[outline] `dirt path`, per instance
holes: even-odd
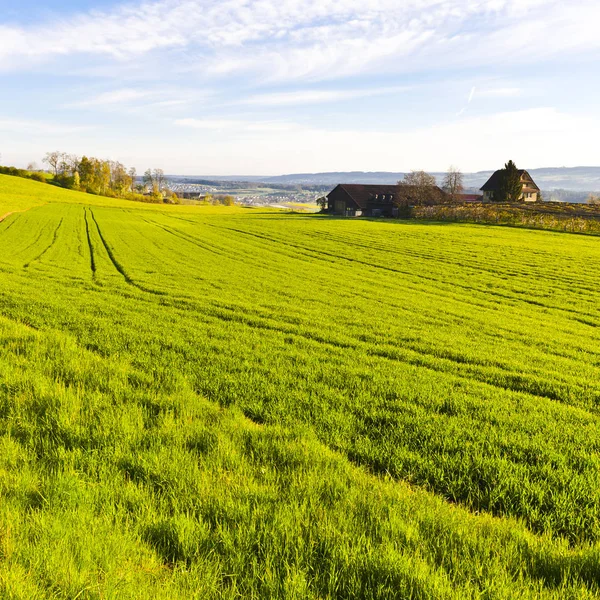
[[[11,215],[17,213],[22,213],[26,212],[31,209],[30,208],[26,208],[28,209],[14,211],[8,212],[0,216],[0,223]]]

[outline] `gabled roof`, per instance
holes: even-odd
[[[386,200],[398,202],[403,200],[409,203],[413,197],[418,196],[417,187],[408,185],[374,185],[352,184],[339,184],[330,194],[339,188],[345,192],[356,204],[361,209],[366,210],[370,204],[375,203],[382,202]],[[432,202],[440,203],[446,201],[446,194],[438,186],[428,186],[431,196]]]
[[[351,184],[339,184],[330,194],[339,188],[345,192],[356,204],[360,208],[364,210],[368,208],[369,202],[370,200],[374,200],[376,196],[386,195],[396,195],[398,186],[396,185],[373,185]]]
[[[500,186],[501,174],[503,170],[496,170],[492,175],[485,184],[481,187],[481,191],[494,191],[498,190]],[[520,169],[518,172],[521,179],[523,179],[524,174],[528,180],[525,187],[536,189],[539,191],[539,187],[535,183],[532,178],[526,170]]]

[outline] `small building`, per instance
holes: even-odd
[[[477,194],[457,194],[456,197],[456,203],[479,203],[483,202],[483,195]]]
[[[416,186],[402,185],[373,185],[351,184],[339,184],[327,195],[328,203],[328,213],[343,216],[399,217],[401,207],[406,207],[416,204],[439,204],[447,202],[447,194],[436,186],[427,186],[425,190]]]
[[[518,170],[523,187],[522,194],[518,201],[531,202],[537,202],[540,198],[540,189],[526,170]],[[496,200],[495,196],[498,192],[500,188],[502,174],[503,170],[497,170],[488,180],[481,189],[483,193],[483,202],[492,202]]]

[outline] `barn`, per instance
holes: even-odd
[[[418,204],[438,204],[447,202],[447,194],[436,186],[428,186],[388,185],[338,184],[327,196],[328,202],[328,213],[343,216],[399,217],[402,208]]]

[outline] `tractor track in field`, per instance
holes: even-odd
[[[277,244],[294,248],[302,253],[315,253],[311,258],[333,263],[342,261],[365,266],[369,268],[398,274],[414,278],[414,272],[373,263],[360,259],[322,250],[316,250],[303,245],[275,238],[262,233],[254,233],[231,227],[227,227],[206,223],[207,226],[224,231],[228,231],[258,239],[271,244]],[[475,292],[487,295],[491,295],[516,305],[523,303],[532,306],[559,311],[566,314],[586,317],[587,313],[572,309],[546,304],[537,300],[520,296],[515,296],[495,290],[495,291],[452,282],[453,287],[459,288],[471,293]],[[427,281],[439,286],[442,282],[439,278],[419,273],[418,279]]]
[[[86,231],[88,245],[90,253],[90,265],[92,273],[92,276],[95,280],[96,268],[94,250],[93,245],[91,239],[88,218],[88,211],[87,207],[84,211],[84,216]]]
[[[54,232],[52,240],[50,244],[39,254],[34,258],[25,264],[24,264],[23,268],[27,269],[31,264],[39,260],[53,247],[57,240],[59,231],[63,223],[64,219],[62,217],[59,223]]]
[[[219,251],[201,242],[194,236],[181,232],[166,225],[163,225],[155,221],[150,220],[146,218],[143,218],[144,221],[163,230],[167,233],[177,238],[187,242],[218,256],[228,256],[223,252]]]
[[[161,296],[166,296],[167,293],[151,289],[141,285],[131,278],[114,254],[113,250],[107,242],[102,233],[98,223],[92,210],[89,208],[89,212],[97,230],[98,234],[110,260],[115,268],[122,276],[126,282],[126,283],[139,290],[151,294]]]
[[[27,211],[31,209],[24,209],[26,210],[15,211],[11,211],[4,214],[0,216],[0,224],[10,216],[14,214],[27,212]],[[17,220],[13,220],[6,228],[4,231],[5,233],[16,221]]]

